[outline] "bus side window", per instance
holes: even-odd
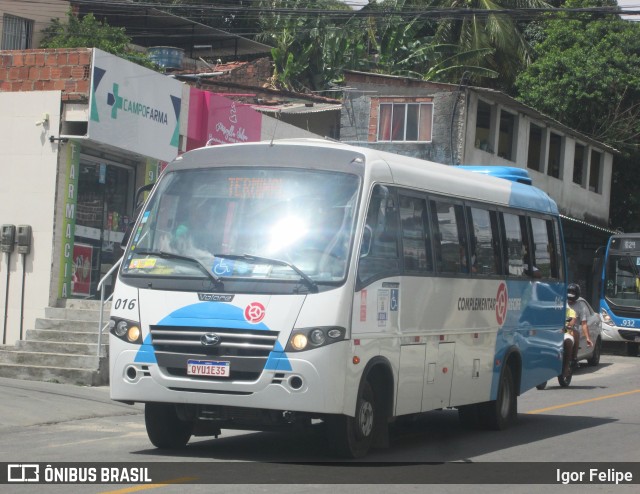
[[[557,227],[554,220],[547,220],[546,223],[547,229],[547,233],[549,240],[550,267],[551,271],[551,277],[555,279],[562,279],[560,257],[560,249],[558,243],[559,236],[557,233]]]
[[[407,271],[429,272],[433,271],[433,263],[431,253],[431,241],[428,229],[428,220],[426,202],[425,198],[411,197],[401,195],[399,199],[400,209],[400,216],[402,228],[402,241],[404,268]]]
[[[470,225],[472,237],[471,240],[471,251],[472,261],[475,260],[476,272],[483,275],[495,275],[500,273],[500,256],[498,238],[494,211],[471,207],[469,216],[471,225]]]
[[[553,246],[553,238],[549,239],[547,221],[537,218],[531,218],[532,235],[533,257],[533,263],[534,269],[538,269],[542,278],[550,278],[555,277],[553,273],[552,264]]]
[[[501,213],[505,243],[504,248],[506,267],[506,274],[509,276],[524,276],[525,265],[524,264],[526,239],[523,236],[520,219],[517,215],[509,213]]]
[[[367,283],[385,276],[399,275],[398,228],[398,209],[396,205],[395,191],[381,185],[376,185],[373,190],[365,223],[358,272],[358,279],[359,285],[363,286]]]
[[[435,238],[436,244],[437,254],[438,271],[442,273],[453,274],[464,273],[468,268],[468,262],[466,246],[466,230],[465,226],[462,206],[440,200],[430,201],[434,221],[434,230],[436,225],[438,234]]]

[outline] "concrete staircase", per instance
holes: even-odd
[[[35,329],[26,330],[25,339],[20,341],[13,347],[0,347],[0,376],[19,379],[54,382],[92,386],[108,385],[108,330],[103,331],[101,346],[102,350],[99,358],[97,350],[100,301],[68,299],[59,301],[59,307],[49,307],[45,309],[45,318],[38,318],[35,322]],[[104,314],[104,324],[108,323],[110,304],[106,304]]]

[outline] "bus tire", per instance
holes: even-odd
[[[481,421],[486,428],[493,430],[503,430],[509,427],[516,420],[517,414],[517,400],[516,389],[512,372],[510,367],[506,365],[501,375],[497,398],[496,400],[482,404],[481,413]]]
[[[340,415],[331,417],[329,421],[329,432],[335,453],[341,457],[350,458],[362,458],[367,454],[373,445],[379,426],[380,417],[373,390],[369,382],[363,381],[357,400],[355,417]]]
[[[598,366],[600,362],[602,342],[600,338],[599,337],[595,343],[592,355],[587,361],[589,366]]]
[[[639,355],[640,351],[640,345],[639,343],[631,342],[627,342],[626,344],[627,356],[635,357]]]
[[[158,403],[147,403],[145,406],[145,424],[148,436],[152,444],[159,449],[179,449],[184,447],[188,443],[193,431],[193,423],[182,420],[178,417],[174,404]]]

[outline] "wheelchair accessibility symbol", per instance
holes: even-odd
[[[398,311],[399,297],[399,290],[397,289],[391,289],[390,298],[390,311]]]
[[[233,266],[234,262],[221,258],[215,258],[213,268],[212,266],[212,271],[215,275],[220,276],[231,275],[233,271]]]

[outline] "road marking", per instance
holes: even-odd
[[[640,393],[640,389],[636,390],[608,395],[598,397],[574,402],[567,403],[539,409],[531,411],[524,413],[531,414],[537,414],[558,409],[574,406],[580,405],[597,401],[629,395],[633,394]]]
[[[141,485],[131,487],[117,490],[113,491],[106,491],[101,494],[123,494],[141,491],[144,490],[162,487],[173,484],[177,484],[189,482],[197,480],[197,477],[182,477],[161,482],[161,483]]]

